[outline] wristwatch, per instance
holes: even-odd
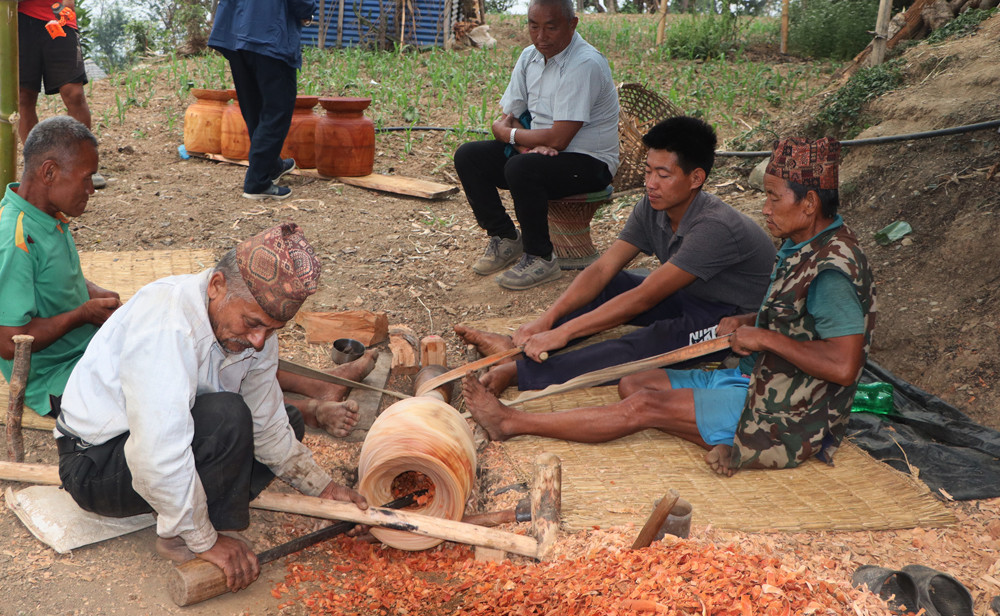
[[[516,145],[515,134],[517,129],[516,128],[512,128],[509,135],[509,144],[514,145]]]

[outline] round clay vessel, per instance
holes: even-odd
[[[220,154],[221,150],[221,127],[223,114],[231,97],[229,90],[191,89],[191,94],[197,99],[185,110],[184,127],[184,145],[187,152]]]
[[[246,124],[241,112],[235,89],[230,89],[232,96],[232,102],[226,109],[222,119],[221,144],[221,154],[226,157],[237,160],[248,160],[250,145],[250,138]]]
[[[298,168],[315,168],[315,128],[319,117],[313,111],[320,97],[308,95],[297,95],[290,127],[280,154],[281,158],[293,158]]]
[[[370,104],[372,99],[365,97],[332,97],[319,99],[320,104],[327,112],[319,118],[316,125],[315,142],[316,168],[322,174],[328,176],[353,177],[371,174],[374,166],[375,140],[374,123],[362,113]]]

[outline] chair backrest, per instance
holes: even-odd
[[[619,168],[612,182],[615,192],[625,191],[643,186],[647,148],[642,142],[642,137],[652,126],[665,119],[684,114],[676,105],[638,83],[623,83],[618,86],[620,109],[619,132],[620,141]]]

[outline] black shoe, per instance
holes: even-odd
[[[275,182],[283,176],[293,171],[296,167],[295,161],[291,158],[281,159],[281,166],[276,174],[270,178],[271,183]]]
[[[291,193],[291,189],[287,187],[272,184],[266,189],[258,193],[252,193],[244,192],[242,197],[253,200],[265,200],[269,199],[282,200],[288,197]]]

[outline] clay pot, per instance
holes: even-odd
[[[322,174],[328,176],[355,177],[371,174],[374,166],[375,138],[373,122],[363,115],[363,111],[371,104],[371,98],[349,97],[319,98],[320,103],[326,111],[326,115],[319,118],[316,125],[315,142],[316,168]]]
[[[237,160],[244,160],[248,159],[250,147],[250,138],[246,124],[241,113],[235,89],[228,90],[232,95],[232,102],[226,109],[222,119],[221,142],[221,154],[226,157]]]
[[[403,474],[417,473],[434,486],[430,500],[412,511],[426,515],[453,520],[461,520],[476,477],[476,452],[472,432],[467,423],[456,410],[442,401],[431,397],[413,397],[395,403],[380,414],[370,429],[362,447],[359,460],[359,492],[371,503],[383,503],[394,499],[393,482]],[[442,540],[390,529],[373,527],[370,532],[388,546],[406,550],[424,550],[438,545]]]
[[[184,146],[187,152],[220,154],[221,150],[221,132],[222,118],[232,94],[227,90],[191,89],[190,92],[197,100],[186,108],[184,123]]]
[[[297,95],[290,127],[280,154],[281,158],[293,158],[298,168],[312,168],[316,167],[315,143],[316,124],[319,118],[313,111],[319,98],[315,96]]]

